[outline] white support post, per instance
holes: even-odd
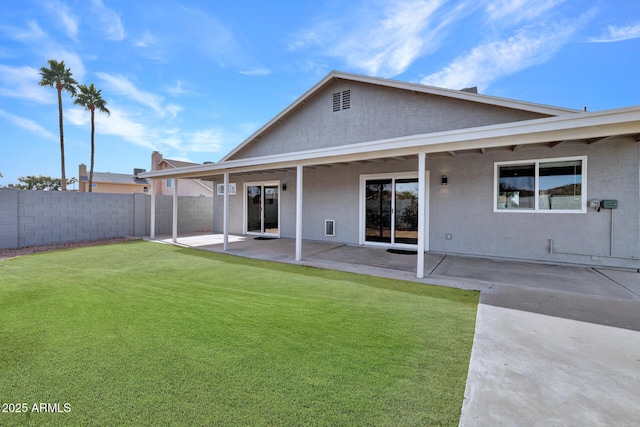
[[[178,179],[173,179],[173,201],[172,224],[172,242],[177,244],[178,226]]]
[[[216,208],[216,185],[215,181],[211,181],[211,189],[212,187],[211,196],[211,234],[215,233],[216,229],[216,218],[215,214]]]
[[[156,207],[155,180],[151,179],[150,182],[151,182],[150,189],[151,193],[150,210],[150,239],[155,241],[156,216]]]
[[[423,152],[418,153],[418,229],[417,266],[417,278],[424,279],[424,263],[425,241],[426,208],[426,193],[425,189],[426,181],[426,154]]]
[[[224,183],[223,206],[223,250],[226,251],[228,250],[228,193],[229,177],[229,173],[225,171],[224,176]]]
[[[303,217],[302,212],[303,182],[303,168],[302,164],[297,166],[296,189],[296,231],[295,254],[295,261],[302,261],[302,219]]]

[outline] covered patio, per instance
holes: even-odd
[[[225,161],[164,171],[156,171],[143,174],[153,182],[158,179],[169,178],[174,180],[173,223],[171,241],[178,243],[178,213],[177,193],[180,179],[191,178],[221,181],[220,187],[226,189],[238,179],[265,175],[278,190],[282,184],[279,177],[287,177],[293,194],[287,211],[289,231],[279,243],[270,242],[272,252],[268,257],[300,261],[312,257],[318,263],[331,251],[336,252],[347,246],[341,243],[326,243],[319,246],[306,239],[309,228],[303,229],[303,203],[307,198],[308,176],[313,176],[311,185],[317,184],[317,180],[330,178],[339,168],[366,167],[390,167],[411,172],[415,176],[417,199],[422,206],[417,211],[414,251],[425,256],[411,256],[401,255],[397,257],[398,271],[412,271],[415,278],[421,279],[434,276],[440,263],[447,257],[431,253],[429,232],[430,228],[430,175],[429,162],[444,158],[454,158],[462,153],[483,156],[493,153],[514,153],[524,146],[537,151],[552,150],[561,145],[588,146],[604,144],[615,139],[638,140],[637,107],[617,110],[547,118],[467,129],[441,132],[283,154]],[[232,253],[241,241],[229,233],[236,232],[230,225],[232,214],[236,220],[240,212],[231,213],[229,191],[225,190],[221,197],[222,229],[218,228],[222,241],[216,248]],[[152,183],[152,197],[150,217],[151,240],[155,239],[155,194]],[[372,260],[380,259],[378,255],[367,254],[366,258]],[[303,236],[310,246],[303,249]],[[361,230],[360,245],[366,245]],[[251,239],[251,233],[244,232],[245,239]],[[370,248],[374,253],[384,252]],[[399,169],[398,165],[404,165],[406,169]],[[442,176],[444,186],[447,179]]]
[[[515,305],[520,309],[553,315],[626,327],[633,323],[640,331],[640,321],[634,314],[616,319],[623,312],[609,312],[605,307],[593,303],[594,298],[611,299],[637,307],[640,302],[640,273],[630,269],[597,268],[584,266],[558,265],[500,258],[475,257],[429,252],[424,253],[425,278],[417,278],[415,274],[416,253],[395,253],[382,248],[304,240],[302,260],[294,259],[296,240],[287,238],[263,239],[252,236],[229,235],[226,251],[223,234],[195,234],[178,237],[175,242],[171,236],[161,236],[156,241],[179,246],[249,258],[315,267],[466,289],[486,291],[486,295],[510,294],[509,302],[501,300],[500,304]],[[567,301],[572,302],[567,309]]]

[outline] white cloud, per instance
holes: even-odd
[[[102,0],[92,0],[94,14],[94,18],[98,28],[105,33],[108,40],[121,41],[125,39],[126,33],[120,17],[116,12],[106,7]]]
[[[27,43],[41,40],[46,38],[46,34],[39,26],[36,21],[30,20],[26,22],[28,28],[25,29],[20,27],[10,26],[1,26],[0,29],[11,39],[18,41]]]
[[[633,24],[619,27],[620,26],[608,26],[604,34],[599,37],[591,38],[590,41],[595,42],[613,42],[626,40],[640,37],[640,23]]]
[[[108,116],[101,114],[95,115],[96,131],[101,134],[117,136],[136,145],[155,150],[153,142],[155,133],[151,132],[149,128],[143,124],[132,120],[122,108],[111,108],[111,114]]]
[[[39,82],[41,78],[38,69],[26,66],[18,67],[13,67],[0,64],[0,96],[17,98],[23,101],[28,101],[35,102],[39,104],[53,104],[57,102],[55,92],[46,87],[39,86]]]
[[[158,39],[148,31],[145,31],[142,36],[142,37],[134,41],[134,45],[137,47],[144,48],[150,47],[156,43]]]
[[[12,114],[0,109],[0,116],[6,120],[19,127],[27,130],[41,137],[48,139],[55,140],[56,136],[40,125],[32,120],[28,119]]]
[[[538,17],[544,13],[564,2],[566,0],[496,0],[488,3],[485,10],[488,16],[489,22],[495,22],[499,21],[506,22],[510,24],[517,24],[523,21],[530,21]]]
[[[160,96],[139,89],[124,76],[112,75],[100,72],[95,74],[106,83],[107,89],[113,92],[127,97],[137,102],[150,108],[163,117],[168,113],[174,118],[182,109],[181,107],[171,104],[165,107],[163,106],[164,98]]]
[[[422,84],[455,89],[460,89],[471,86],[476,86],[482,91],[498,78],[515,73],[536,64],[544,63],[569,41],[572,35],[577,31],[578,27],[563,23],[550,26],[528,27],[521,29],[514,35],[506,39],[489,42],[473,48],[468,54],[460,56],[442,70],[426,77],[421,80]]]
[[[192,133],[188,136],[189,140],[188,144],[187,151],[198,152],[220,152],[222,149],[222,144],[224,139],[220,130],[211,129],[207,129]]]
[[[77,40],[78,30],[78,19],[70,10],[67,5],[62,3],[58,1],[53,1],[51,2],[47,2],[45,3],[48,10],[54,14],[59,18],[59,22],[64,26],[69,37],[74,40]]]
[[[74,108],[69,108],[64,111],[64,116],[65,120],[69,122],[73,125],[79,126],[83,126],[90,123],[90,117],[89,113],[85,110],[77,107],[72,107]]]
[[[181,106],[174,104],[168,104],[165,108],[166,111],[170,114],[172,118],[176,118],[177,116],[183,109]]]
[[[179,79],[174,86],[169,87],[165,88],[166,92],[173,96],[178,96],[186,94],[188,92],[183,86],[183,82]]]
[[[289,50],[296,50],[312,46],[319,46],[325,55],[343,59],[349,66],[364,70],[368,74],[386,77],[392,77],[405,71],[417,58],[435,50],[439,46],[445,30],[454,22],[467,13],[470,6],[465,2],[459,3],[450,9],[445,9],[446,0],[417,0],[405,1],[397,0],[386,4],[379,12],[375,9],[370,9],[365,12],[351,14],[351,18],[344,20],[324,20],[297,34],[289,44]]]
[[[265,76],[271,74],[271,70],[264,68],[251,68],[249,69],[240,71],[240,74],[242,74],[250,76]]]

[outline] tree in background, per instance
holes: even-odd
[[[21,190],[31,190],[54,191],[59,191],[63,189],[63,184],[62,179],[39,175],[41,176],[32,176],[20,177],[17,179],[21,184],[10,184],[6,187]],[[74,177],[65,181],[64,189],[67,185],[71,185],[77,182],[77,179]]]
[[[77,82],[73,79],[70,69],[65,67],[64,61],[59,62],[50,58],[48,62],[50,68],[42,67],[40,70],[41,79],[39,83],[42,86],[55,87],[57,91],[59,119],[60,140],[61,158],[61,168],[62,174],[61,179],[62,191],[66,191],[66,185],[67,183],[65,169],[64,142],[63,126],[62,93],[63,90],[70,94],[72,98],[75,95]]]
[[[79,85],[78,88],[80,92],[74,101],[74,104],[82,107],[91,112],[91,153],[89,179],[89,192],[92,192],[92,186],[94,163],[94,159],[95,147],[94,143],[95,125],[94,118],[96,109],[100,112],[110,115],[110,111],[106,107],[107,102],[101,97],[101,90],[97,90],[92,82],[91,86]]]

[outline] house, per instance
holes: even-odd
[[[156,182],[171,178],[179,181],[196,178],[214,181],[222,191],[214,196],[214,228],[223,233],[226,249],[229,234],[296,238],[295,259],[301,260],[303,240],[310,240],[417,250],[416,276],[424,277],[424,252],[634,268],[640,268],[640,106],[593,112],[580,111],[478,94],[471,90],[458,91],[333,71],[217,163],[148,172],[142,175]]]
[[[213,185],[211,181],[204,181],[200,179],[181,180],[178,196],[213,197]],[[151,161],[151,167],[152,171],[173,169],[197,165],[196,163],[163,158],[163,155],[157,151],[153,151]],[[154,193],[158,195],[173,195],[174,178],[168,178],[163,180],[158,180],[154,188]]]
[[[146,178],[142,178],[137,176],[145,171],[145,169],[134,169],[133,174],[125,174],[105,172],[93,172],[92,192],[105,193],[131,194],[138,193],[149,193],[150,183]],[[85,164],[79,164],[79,192],[89,192],[89,176]]]

